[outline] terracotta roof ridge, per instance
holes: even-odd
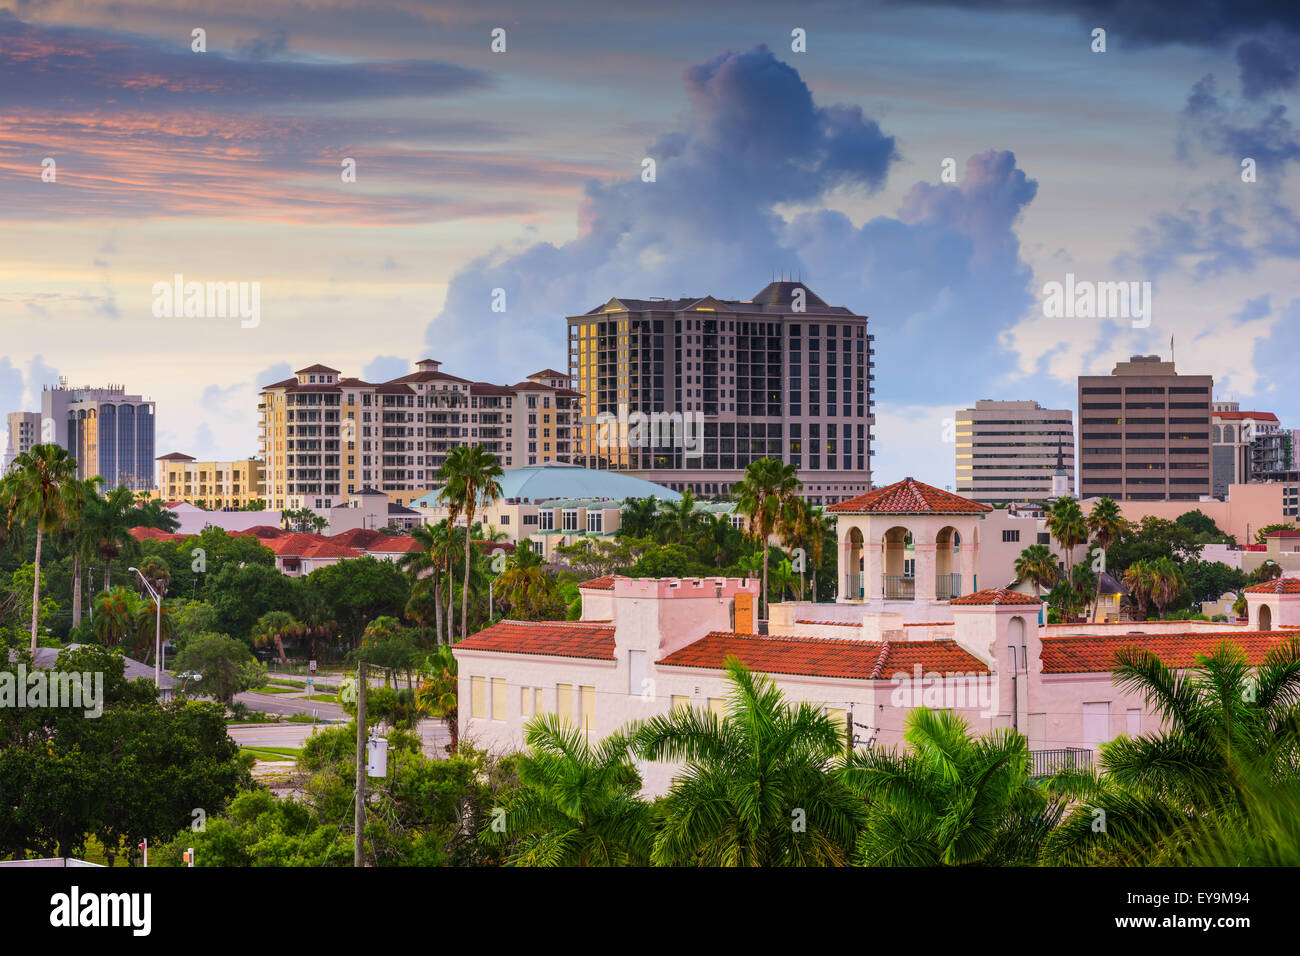
[[[751,633],[735,631],[715,631],[708,632],[705,637],[719,636],[764,641],[811,642],[826,644],[836,646],[861,647],[866,646],[875,647],[880,641],[861,640],[808,636],[810,635],[785,634],[779,635]],[[919,644],[928,642],[909,642]]]
[[[884,667],[890,650],[890,642],[883,639],[880,655],[868,679],[874,680],[879,679],[880,674]]]
[[[498,624],[511,624],[545,626],[566,626],[585,625],[589,626],[594,625],[600,626],[602,622],[575,620],[577,621],[566,621],[555,620],[539,621],[511,619],[505,618],[495,623]],[[610,622],[603,622],[603,626],[610,626]]]

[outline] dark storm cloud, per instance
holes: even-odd
[[[0,104],[30,108],[48,106],[83,109],[107,105],[115,109],[204,107],[257,111],[274,104],[326,103],[388,97],[448,95],[488,87],[487,73],[431,60],[380,61],[343,63],[229,56],[210,46],[207,53],[191,53],[188,36],[169,42],[133,34],[110,34],[78,28],[28,24],[6,11],[0,11]],[[248,56],[272,56],[276,51],[273,37],[247,48]]]
[[[727,54],[690,69],[684,75],[690,110],[683,128],[660,138],[647,154],[658,161],[656,182],[646,183],[636,173],[616,183],[590,186],[579,215],[580,237],[570,242],[498,250],[469,264],[452,279],[443,313],[428,327],[427,342],[436,355],[477,378],[502,378],[548,364],[565,367],[564,315],[591,309],[614,296],[699,295],[748,299],[764,285],[772,271],[801,271],[808,286],[829,302],[872,314],[881,348],[896,356],[914,350],[932,362],[961,361],[965,366],[997,351],[997,332],[1010,327],[1031,303],[1028,266],[1021,260],[1013,224],[1037,191],[1009,152],[991,151],[971,158],[959,186],[917,185],[908,193],[897,218],[880,217],[859,228],[839,212],[823,210],[786,219],[776,211],[781,204],[815,202],[840,185],[870,192],[880,188],[897,153],[895,142],[855,106],[819,106],[797,72],[761,47],[744,54]],[[934,401],[966,393],[971,381],[881,371],[889,379],[891,399]],[[507,310],[496,314],[490,309],[493,288],[505,290]],[[991,360],[980,372],[996,374]]]
[[[1183,44],[1209,46],[1221,46],[1246,36],[1274,29],[1300,34],[1300,5],[1293,0],[1280,2],[1273,0],[1209,0],[940,0],[930,5],[985,12],[1058,14],[1073,15],[1084,28],[1101,27],[1124,40],[1141,45]],[[915,0],[886,0],[892,5],[916,6]]]

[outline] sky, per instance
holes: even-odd
[[[566,368],[564,319],[618,296],[751,298],[776,273],[796,274],[824,300],[869,316],[876,342],[876,485],[909,475],[940,486],[954,484],[953,413],[979,399],[1033,399],[1048,407],[1074,408],[1077,375],[1104,373],[1133,353],[1172,354],[1180,371],[1215,375],[1216,398],[1275,413],[1300,428],[1294,357],[1300,338],[1300,138],[1291,121],[1300,79],[1300,5],[1196,0],[853,2],[592,3],[222,0],[0,0],[0,411],[38,408],[41,387],[65,376],[73,385],[119,383],[158,402],[158,451],[231,459],[257,454],[257,389],[317,361],[369,380],[394,377],[428,356],[456,375],[508,384],[544,367]],[[1051,315],[1044,286],[1072,281],[1151,283],[1149,315]],[[257,314],[184,315],[157,302],[175,278],[257,288]]]

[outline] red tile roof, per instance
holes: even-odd
[[[1004,588],[996,587],[985,589],[951,600],[950,605],[1041,605],[1043,599]]]
[[[1300,578],[1290,577],[1281,577],[1273,580],[1264,582],[1245,588],[1245,592],[1256,593],[1285,593],[1289,594],[1300,593]]]
[[[987,665],[952,641],[876,642],[822,638],[748,635],[725,632],[713,632],[689,645],[671,653],[659,661],[659,665],[721,670],[727,657],[734,656],[751,669],[762,673],[864,680],[888,679],[901,674],[911,675],[918,663],[924,673],[988,673]]]
[[[312,544],[302,551],[301,557],[310,559],[347,558],[357,558],[362,556],[361,551],[330,541],[319,541]]]
[[[282,537],[264,540],[263,544],[278,555],[303,556],[308,548],[315,544],[325,540],[321,535],[306,533],[292,533]]]
[[[420,544],[413,538],[409,536],[380,535],[380,539],[364,547],[365,551],[376,553],[408,553],[422,550]]]
[[[165,541],[174,541],[183,540],[187,535],[176,533],[169,533],[152,527],[135,527],[130,529],[128,533],[138,541],[150,540]]]
[[[504,620],[459,642],[454,649],[614,661],[614,627],[607,624],[592,624],[584,622],[532,622]]]
[[[622,576],[613,574],[608,574],[579,583],[578,586],[580,589],[601,590],[613,590],[615,581]]]
[[[263,539],[280,538],[288,535],[291,533],[281,528],[267,525],[257,525],[236,533],[251,535]]]
[[[1300,528],[1286,528],[1284,529],[1278,529],[1267,533],[1265,537],[1291,538],[1300,537]]]
[[[1222,412],[1212,412],[1213,417],[1225,420],[1256,420],[1270,422],[1280,421],[1275,414],[1270,412],[1246,411],[1224,411]]]
[[[345,546],[363,548],[387,536],[377,530],[362,528],[353,528],[330,536],[331,541]]]
[[[898,482],[828,506],[826,510],[833,513],[863,514],[982,514],[991,511],[992,507],[931,486],[908,477]]]
[[[1250,665],[1259,665],[1273,646],[1294,634],[1289,631],[1220,631],[1176,634],[1054,637],[1043,638],[1041,656],[1044,674],[1088,673],[1106,673],[1113,670],[1115,655],[1121,648],[1136,647],[1150,651],[1168,666],[1183,669],[1195,666],[1197,655],[1207,654],[1225,640],[1242,648]]]

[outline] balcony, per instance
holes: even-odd
[[[936,575],[936,600],[949,600],[961,596],[961,575],[954,573],[941,573]]]
[[[1032,765],[1031,777],[1036,779],[1051,776],[1061,771],[1078,769],[1085,770],[1091,769],[1093,751],[1085,748],[1066,748],[1060,749],[1031,751]]]
[[[915,600],[915,578],[907,575],[890,575],[884,574],[882,578],[882,595],[885,600]]]

